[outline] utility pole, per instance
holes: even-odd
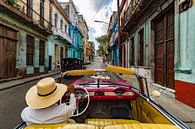
[[[118,61],[119,65],[118,63],[119,67],[122,63],[121,58],[122,58],[121,55],[121,51],[122,53],[120,46],[121,46],[120,41],[120,0],[117,0],[117,4],[118,16]]]

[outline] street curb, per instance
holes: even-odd
[[[47,77],[56,75],[61,74],[59,72],[57,73],[53,73],[45,74],[37,76],[35,76],[19,80],[16,80],[0,84],[0,91],[6,90],[12,88],[16,87],[23,84],[37,80]],[[7,86],[4,85],[8,84],[7,85]]]

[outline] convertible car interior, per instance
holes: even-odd
[[[75,86],[75,95],[78,100],[77,108],[74,115],[71,119],[73,119],[77,122],[75,123],[55,124],[51,125],[31,125],[23,128],[28,129],[179,129],[177,128],[185,129],[189,129],[189,127],[179,120],[170,114],[157,104],[150,98],[147,88],[147,83],[146,79],[136,74],[134,70],[113,66],[107,65],[106,69],[86,70],[76,70],[68,71],[61,76],[85,76],[69,84]],[[131,84],[125,81],[120,78],[120,74],[130,75],[132,80],[135,80]],[[63,102],[68,104],[69,98],[69,93],[66,93],[63,98]]]

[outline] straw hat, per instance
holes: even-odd
[[[37,84],[29,89],[27,93],[25,98],[26,100],[27,105],[32,108],[37,109],[45,108],[50,106],[54,104],[61,99],[67,90],[67,86],[63,84],[55,83],[55,80],[52,78],[45,78],[41,80],[40,80]]]

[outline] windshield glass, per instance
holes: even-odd
[[[80,79],[79,85],[86,86],[97,86],[98,84],[98,79],[100,79],[100,85],[101,87],[108,86],[117,86],[132,87],[138,90],[140,90],[139,83],[136,76],[134,75],[124,75],[112,72],[96,72],[98,73],[94,75],[90,75],[84,76]]]

